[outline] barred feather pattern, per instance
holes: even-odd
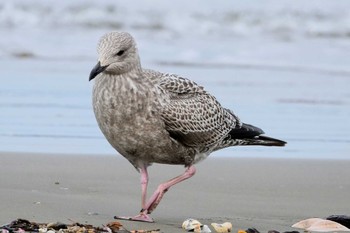
[[[214,150],[218,147],[222,147],[222,142],[232,128],[239,127],[242,123],[231,111],[222,107],[220,103],[201,86],[190,80],[174,74],[166,74],[150,70],[144,70],[145,77],[149,77],[159,90],[163,99],[163,106],[161,112],[161,116],[165,123],[166,129],[174,139],[178,140],[183,144],[190,147],[198,147],[200,152],[205,152]]]

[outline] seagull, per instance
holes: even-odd
[[[97,46],[98,58],[98,64],[92,69],[88,81],[95,80],[92,93],[93,110],[100,129],[111,146],[123,156],[141,173],[141,212],[135,216],[130,217],[116,216],[115,218],[135,221],[154,222],[150,215],[160,202],[164,194],[173,186],[193,176],[196,171],[195,164],[205,159],[212,152],[231,146],[259,145],[264,146],[284,146],[286,142],[273,138],[265,136],[263,130],[252,125],[243,123],[232,111],[222,106],[216,98],[195,82],[175,74],[169,74],[142,68],[135,40],[128,32],[110,32],[102,36]],[[151,197],[147,201],[147,187],[149,179],[147,169],[153,163],[179,165],[184,165],[185,169],[184,173],[170,180],[159,185]]]

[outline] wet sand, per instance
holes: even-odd
[[[182,221],[190,217],[195,218],[205,223],[231,221],[235,231],[253,226],[262,232],[273,229],[281,231],[292,230],[291,225],[297,221],[311,217],[325,217],[332,214],[350,214],[349,194],[350,190],[350,160],[326,160],[245,158],[216,158],[214,154],[205,161],[197,165],[197,174],[191,179],[172,188],[152,215],[156,223],[141,223],[121,221],[127,229],[159,229],[163,232],[184,232],[181,228]],[[139,175],[131,165],[120,156],[71,156],[65,155],[0,153],[0,224],[4,224],[17,218],[25,218],[32,221],[41,222],[59,221],[68,223],[72,221],[101,225],[114,220],[113,215],[134,215],[140,210],[140,194]],[[150,179],[149,196],[159,183],[183,172],[182,166],[153,165],[150,169]]]

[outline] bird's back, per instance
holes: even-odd
[[[229,109],[223,108],[216,98],[209,93],[201,86],[192,81],[174,74],[166,74],[151,70],[143,70],[143,72],[162,93],[167,99],[166,103],[162,106],[162,118],[165,122],[166,130],[169,132],[170,136],[186,146],[196,148],[200,153],[209,152],[231,146],[246,145],[284,146],[285,142],[280,140],[261,136],[264,132],[260,128],[247,124],[242,123],[238,117]]]

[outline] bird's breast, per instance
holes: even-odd
[[[159,138],[170,137],[164,128],[164,124],[160,117],[160,111],[157,109],[159,106],[156,92],[152,92],[152,88],[143,86],[136,83],[122,81],[118,84],[107,82],[100,80],[95,83],[93,91],[93,107],[96,119],[101,130],[110,144],[122,154],[127,157],[126,155],[136,154],[140,155],[140,148],[143,148],[142,153],[146,154],[147,148],[158,147],[160,151],[169,146],[167,140],[163,145],[159,142]]]
[[[131,126],[146,124],[151,121],[154,116],[157,112],[155,103],[157,99],[155,94],[150,87],[145,86],[132,80],[120,78],[119,80],[98,80],[95,84],[93,92],[93,106],[96,118],[99,123],[103,127],[115,128],[122,130],[130,125]]]

